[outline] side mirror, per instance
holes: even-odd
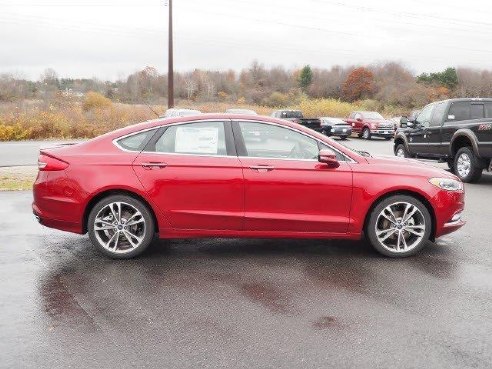
[[[328,165],[331,168],[335,168],[339,167],[340,164],[337,159],[336,154],[333,150],[329,149],[323,149],[319,151],[318,160],[320,163],[324,163]]]
[[[363,121],[362,118],[357,118],[356,121],[358,122],[362,122]]]

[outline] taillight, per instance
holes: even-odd
[[[57,159],[53,157],[42,154],[41,154],[38,159],[38,169],[41,171],[60,171],[65,169],[70,165],[64,161]]]

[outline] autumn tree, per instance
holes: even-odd
[[[308,64],[301,69],[298,80],[299,86],[305,92],[312,83],[313,77],[313,73],[311,68]]]
[[[345,81],[342,86],[342,94],[343,98],[349,101],[353,101],[366,98],[370,98],[374,92],[374,77],[373,73],[369,70],[363,67],[360,67],[355,69],[350,73]]]

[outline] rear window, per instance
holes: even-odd
[[[157,130],[157,129],[150,130],[134,134],[117,140],[117,144],[122,148],[129,151],[142,151],[147,143]]]
[[[450,107],[447,119],[448,122],[452,122],[468,120],[470,119],[470,102],[453,102]]]
[[[484,105],[482,104],[472,104],[471,107],[471,119],[483,119],[484,117]]]
[[[484,104],[485,110],[485,117],[488,118],[492,118],[492,102],[487,102]]]

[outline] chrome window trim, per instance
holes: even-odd
[[[306,159],[284,158],[254,157],[249,156],[206,154],[176,153],[168,153],[152,151],[147,151],[129,150],[120,146],[117,141],[131,136],[149,131],[154,129],[158,130],[164,127],[168,127],[178,125],[194,123],[209,122],[220,122],[224,123],[225,121],[240,122],[249,122],[272,125],[292,130],[310,138],[315,140],[317,142],[329,146],[329,148],[343,156],[347,159],[349,159],[341,162],[348,162],[358,164],[358,162],[349,156],[325,142],[295,128],[276,123],[257,120],[231,119],[227,118],[225,119],[205,119],[159,125],[134,132],[113,139],[112,142],[117,148],[125,152],[140,153],[166,155],[183,155],[188,156],[211,157],[229,157],[263,159],[268,159],[296,161],[318,161],[315,159]]]
[[[141,150],[129,150],[122,147],[118,142],[120,140],[139,134],[153,130],[158,130],[162,127],[158,126],[157,126],[145,129],[131,133],[118,137],[112,140],[113,145],[114,145],[119,149],[125,152],[130,152],[139,153],[143,151]]]
[[[273,122],[268,122],[255,120],[233,119],[232,122],[251,122],[255,123],[272,125],[277,126],[291,130],[301,134],[327,146],[334,151],[346,158],[345,162],[359,163],[344,153],[325,142],[304,132],[292,127],[287,126],[283,125]],[[289,160],[308,161],[318,161],[315,159],[306,159],[284,158],[278,158],[262,157],[240,156],[246,158],[269,159]]]

